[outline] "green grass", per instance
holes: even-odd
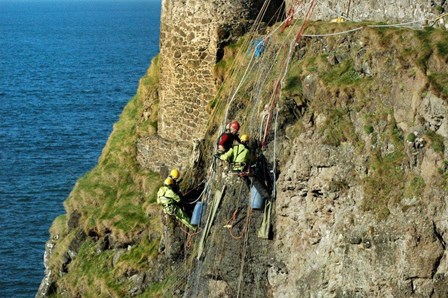
[[[404,151],[404,145],[403,134],[392,116],[390,120],[383,131],[378,132],[376,143],[376,149],[371,155],[369,176],[365,177],[361,183],[364,193],[364,198],[362,204],[363,211],[372,211],[376,216],[378,220],[385,220],[389,215],[389,204],[398,204],[403,196],[404,192],[404,187],[406,179],[403,165],[406,161],[407,157]],[[382,151],[381,147],[386,145],[393,146],[393,151],[387,153]],[[392,111],[387,112],[392,115]],[[387,113],[378,113],[384,115]],[[386,117],[381,116],[380,119]]]
[[[367,134],[372,134],[374,131],[374,129],[372,125],[365,125],[364,128],[364,132]]]
[[[435,152],[443,153],[445,149],[444,142],[444,138],[440,135],[432,131],[428,131],[425,135],[429,138],[431,146]]]
[[[416,139],[416,135],[413,133],[409,133],[407,137],[406,136],[406,140],[410,142],[414,142]]]
[[[297,93],[301,93],[302,89],[302,82],[299,76],[293,76],[287,78],[286,84],[284,88],[285,91],[293,91]]]
[[[354,68],[353,60],[346,60],[332,68],[329,72],[322,75],[322,79],[327,85],[340,86],[345,86],[353,84],[362,80],[359,74]]]
[[[357,142],[357,137],[355,133],[353,124],[351,121],[349,114],[349,110],[345,109],[333,109],[328,111],[327,118],[324,125],[321,129],[321,133],[323,137],[323,143],[329,145],[335,146],[339,146],[343,142],[351,141],[353,143]]]
[[[446,40],[442,41],[440,41],[436,43],[436,47],[438,51],[439,55],[441,55],[443,57],[447,57],[448,55],[448,41]]]
[[[416,197],[420,197],[422,194],[426,185],[423,178],[420,176],[416,175],[409,179],[408,179],[405,187],[404,196],[410,198]]]
[[[139,95],[133,97],[125,107],[118,121],[115,125],[96,167],[79,179],[65,204],[67,211],[77,210],[81,212],[85,231],[92,229],[100,232],[106,228],[113,231],[118,230],[121,234],[142,229],[148,224],[142,204],[149,197],[154,203],[156,189],[160,182],[160,177],[156,174],[140,168],[136,160],[136,151],[135,144],[139,134],[138,126],[142,125],[144,121],[151,123],[150,119],[143,120],[140,118],[144,109],[143,87],[140,86]],[[145,85],[158,82],[157,72],[150,68],[147,77],[141,80]],[[148,90],[152,86],[146,86]]]
[[[383,220],[387,218],[390,212],[388,205],[390,202],[394,203],[398,203],[403,194],[403,183],[404,173],[401,169],[401,165],[403,160],[403,153],[398,151],[382,156],[380,152],[377,152],[373,157],[371,164],[371,169],[372,173],[362,181],[362,185],[364,192],[364,198],[362,204],[363,211],[372,211],[376,216],[378,220]]]
[[[62,237],[66,235],[68,231],[67,222],[67,215],[65,214],[59,216],[54,219],[52,224],[50,228],[50,234],[53,235],[57,235],[60,237]]]
[[[441,175],[444,180],[445,185],[444,186],[445,191],[448,192],[448,162],[446,159],[444,162],[443,160],[443,165],[439,168],[438,169],[439,174]]]
[[[448,98],[448,73],[434,73],[428,76],[428,77],[432,87],[436,94],[444,98]]]
[[[132,268],[136,270],[143,271],[148,269],[147,265],[150,259],[156,259],[157,255],[160,239],[149,241],[148,237],[144,237],[142,241],[125,252],[121,255],[119,260],[116,266],[116,271],[124,273],[128,268]]]
[[[96,254],[96,246],[94,242],[88,240],[84,242],[79,251],[76,258],[69,264],[69,272],[59,279],[58,286],[67,290],[69,296],[76,296],[77,294],[83,297],[122,297],[126,294],[123,286],[118,284],[113,272],[112,260],[114,252],[111,250],[102,252],[101,254]]]
[[[418,49],[416,49],[418,54],[417,63],[421,68],[421,69],[426,71],[427,67],[426,63],[427,63],[428,59],[432,53],[433,52],[431,44],[431,36],[433,32],[433,28],[430,27],[423,30],[419,30],[415,32],[416,36],[420,39],[420,44]]]

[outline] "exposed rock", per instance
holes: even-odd
[[[427,128],[448,139],[448,106],[447,102],[437,97],[431,93],[428,93],[421,104],[421,108],[419,110],[420,115],[425,119]]]
[[[144,287],[143,287],[145,280],[146,274],[144,273],[140,273],[133,275],[128,279],[131,281],[132,285],[131,289],[129,291],[129,295],[132,297],[136,296],[144,291]]]
[[[81,215],[79,212],[75,211],[73,211],[69,216],[69,218],[67,222],[67,226],[69,230],[70,231],[74,229],[79,227],[79,222]]]
[[[54,237],[51,237],[46,243],[45,248],[44,259],[45,275],[40,285],[35,297],[38,298],[48,297],[54,293],[56,287],[52,272],[49,267],[49,261],[52,256],[52,255],[54,248],[57,239],[54,239]]]

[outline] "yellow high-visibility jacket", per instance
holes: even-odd
[[[243,170],[245,166],[249,164],[252,160],[252,155],[249,149],[243,144],[239,144],[234,146],[229,150],[225,153],[220,156],[221,161],[222,160],[227,161],[232,165],[232,170],[235,171],[239,171]]]
[[[172,204],[175,204],[181,201],[181,199],[179,195],[170,187],[165,185],[159,188],[157,195],[157,203],[162,205],[166,207]]]

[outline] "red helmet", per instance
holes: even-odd
[[[230,123],[230,127],[235,130],[238,131],[240,129],[240,125],[237,121],[233,121]]]

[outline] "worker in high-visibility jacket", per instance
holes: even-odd
[[[249,139],[249,135],[243,134],[240,139],[241,143],[233,146],[232,148],[225,153],[219,156],[220,159],[224,161],[228,161],[232,170],[236,172],[240,172],[248,168],[253,159],[252,153],[248,147]]]
[[[157,203],[163,206],[164,213],[175,217],[185,225],[192,230],[196,230],[196,227],[190,224],[190,217],[182,210],[180,206],[181,198],[179,194],[173,189],[173,179],[169,177],[165,179],[163,186],[159,188],[157,195]]]
[[[172,169],[169,176],[167,176],[173,180],[171,187],[177,194],[180,194],[180,184],[182,179],[179,179],[180,173],[178,169]]]

